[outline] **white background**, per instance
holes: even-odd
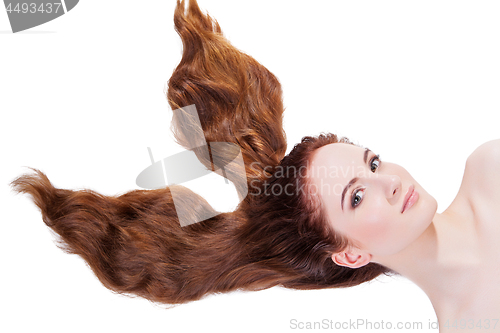
[[[103,288],[80,257],[65,254],[55,246],[53,235],[42,221],[39,213],[27,196],[14,196],[7,184],[28,166],[42,169],[58,188],[89,188],[111,196],[137,188],[135,178],[150,162],[147,147],[152,147],[156,160],[182,150],[173,144],[169,128],[171,113],[162,91],[181,56],[181,43],[173,28],[174,1],[101,1],[83,0],[70,13],[22,33],[12,34],[6,12],[0,9],[0,66],[1,204],[3,214],[0,235],[2,302],[0,332],[202,332],[215,329],[221,332],[293,332],[292,319],[303,322],[329,320],[342,322],[363,319],[378,322],[423,322],[423,332],[436,317],[431,304],[420,289],[404,278],[388,278],[345,290],[298,291],[275,288],[261,292],[218,295],[167,310],[144,300],[117,295]],[[216,18],[233,44],[269,68],[282,82],[286,107],[285,126],[290,149],[304,135],[316,135],[323,131],[340,134],[379,153],[382,159],[403,165],[422,186],[438,200],[440,213],[451,203],[460,185],[466,158],[480,144],[499,137],[498,125],[500,76],[500,4],[495,1],[241,1],[199,0],[200,7]]]

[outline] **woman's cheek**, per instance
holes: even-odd
[[[378,216],[374,214],[366,214],[360,219],[361,223],[357,225],[354,231],[355,238],[365,246],[367,250],[374,250],[378,249],[382,246],[387,245],[387,243],[390,239],[391,229],[389,225],[389,220],[380,215]]]

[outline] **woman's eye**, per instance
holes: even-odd
[[[354,208],[361,203],[362,200],[364,196],[364,189],[358,189],[353,192],[351,205]]]
[[[373,173],[378,169],[380,165],[380,161],[379,156],[375,156],[371,161],[370,166]]]

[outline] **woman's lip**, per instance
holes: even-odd
[[[405,196],[402,209],[401,212],[402,213],[413,206],[414,203],[418,200],[419,196],[418,192],[416,191],[415,190],[413,185],[410,185],[410,186]]]

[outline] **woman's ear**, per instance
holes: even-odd
[[[344,251],[346,252],[334,253],[332,255],[332,259],[337,265],[352,268],[358,268],[364,266],[370,262],[372,256],[367,253],[355,251]]]

